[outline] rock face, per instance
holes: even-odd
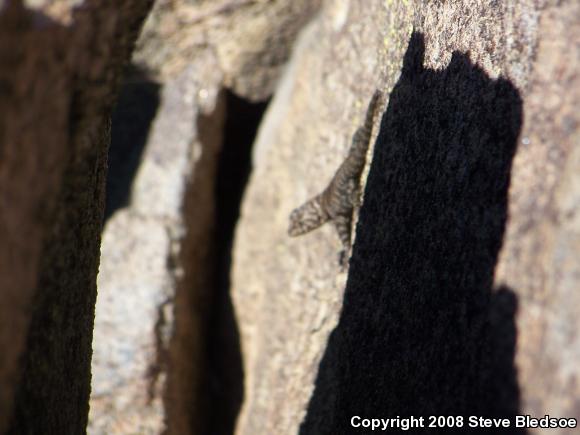
[[[93,381],[89,434],[161,433],[184,434],[192,433],[231,434],[242,398],[241,354],[228,289],[231,239],[248,164],[244,163],[265,103],[251,103],[268,98],[276,84],[296,34],[317,8],[318,2],[278,0],[269,2],[237,1],[158,1],[146,24],[133,59],[135,71],[127,77],[113,121],[107,219],[104,229],[94,336]]]
[[[205,317],[195,318],[182,327],[175,326],[174,304],[178,298],[184,310],[193,303],[175,294],[180,279],[185,278],[191,284],[191,267],[185,271],[181,257],[184,245],[190,243],[194,246],[211,246],[212,208],[183,211],[185,198],[195,203],[211,203],[215,178],[216,154],[221,144],[224,98],[219,98],[216,92],[199,97],[203,79],[206,86],[211,83],[210,78],[196,75],[200,68],[189,68],[174,80],[159,84],[146,77],[129,78],[113,119],[110,169],[117,172],[110,174],[108,219],[103,230],[102,257],[99,275],[92,363],[93,384],[89,433],[162,433],[165,427],[163,394],[166,389],[168,356],[171,337],[188,332],[189,341],[200,342]],[[172,368],[178,371],[182,385],[190,385],[192,375],[191,370],[173,364]],[[199,249],[197,256],[188,260],[209,267],[208,253]],[[123,185],[120,174],[127,174],[133,161],[139,164],[137,173]],[[205,116],[206,138],[199,138],[197,120]],[[195,355],[201,354],[197,348],[180,365],[195,364]],[[201,232],[189,231],[190,219],[207,231]],[[139,126],[136,117],[146,111],[149,106],[150,115]],[[205,284],[207,272],[198,269],[195,278]],[[134,140],[144,128],[143,143],[137,147]],[[134,131],[122,132],[123,126],[134,126]]]
[[[329,1],[303,34],[263,122],[254,152],[254,168],[245,198],[235,240],[232,291],[244,349],[245,400],[235,433],[246,435],[280,433],[323,434],[352,433],[351,416],[388,417],[416,415],[486,415],[512,417],[516,415],[578,417],[579,342],[577,305],[580,214],[578,151],[580,125],[578,116],[579,92],[580,9],[577,2],[391,2]],[[324,188],[341,161],[375,87],[390,94],[374,144],[348,277],[340,274],[337,262],[339,243],[330,225],[296,240],[285,235],[289,211]]]
[[[580,417],[580,392],[579,377],[580,337],[577,333],[579,322],[576,310],[579,301],[580,277],[580,188],[580,120],[578,114],[580,99],[580,77],[578,73],[580,48],[580,5],[576,2],[563,2],[559,5],[546,8],[541,14],[537,51],[528,90],[525,94],[525,114],[519,149],[514,160],[509,201],[510,219],[496,272],[496,281],[513,288],[519,299],[516,364],[521,392],[521,410],[534,415],[549,414]]]
[[[135,57],[135,62],[145,64],[158,71],[165,77],[171,77],[185,67],[200,53],[209,51],[216,56],[217,66],[214,73],[223,75],[221,83],[231,89],[238,95],[253,101],[263,101],[271,95],[289,55],[297,34],[319,8],[321,0],[203,0],[199,1],[185,0],[158,0],[140,39]]]
[[[580,4],[573,0],[463,1],[269,0],[158,0],[148,17],[123,81],[121,75],[152,1],[34,0],[0,2],[0,433],[177,434],[354,434],[351,417],[374,418],[435,415],[505,417],[513,420],[516,415],[580,417],[579,314],[580,264]],[[289,212],[324,189],[341,163],[376,88],[389,95],[373,134],[364,175],[364,192],[349,269],[341,273],[338,258],[340,243],[331,224],[294,240],[286,235]],[[110,123],[116,91],[121,93]]]
[[[84,433],[87,421],[90,374],[91,345],[104,192],[110,114],[122,67],[128,59],[140,27],[151,5],[150,1],[87,1],[74,12],[63,1],[60,8],[47,15],[36,1],[38,9],[26,10],[21,1],[0,1],[0,241],[0,387],[0,433]]]

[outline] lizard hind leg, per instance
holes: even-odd
[[[333,222],[343,247],[343,249],[339,255],[339,263],[343,270],[345,269],[349,259],[351,244],[351,233],[352,215],[351,214],[347,215],[342,215],[336,216]]]

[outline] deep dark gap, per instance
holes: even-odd
[[[150,77],[147,71],[135,65],[130,65],[126,73],[111,120],[111,141],[108,156],[108,167],[106,187],[106,203],[104,217],[105,222],[115,211],[128,205],[132,183],[138,169],[148,137],[152,123],[156,115],[160,102],[161,85]]]
[[[215,193],[216,216],[215,229],[215,248],[216,256],[214,281],[215,285],[213,301],[209,318],[207,342],[208,346],[208,368],[209,410],[207,435],[229,435],[233,433],[244,394],[243,388],[244,376],[238,327],[235,320],[230,291],[230,274],[232,255],[232,245],[236,224],[239,218],[241,202],[252,168],[251,160],[252,148],[257,131],[268,102],[253,103],[239,97],[228,91],[226,95],[226,113],[223,148],[218,163]]]

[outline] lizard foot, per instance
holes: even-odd
[[[348,251],[344,250],[341,250],[338,256],[338,260],[341,273],[342,272],[346,272],[347,268],[348,270],[349,258]]]

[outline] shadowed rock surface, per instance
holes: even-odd
[[[515,375],[513,360],[515,341],[506,349],[491,342],[492,299],[505,297],[492,292],[493,275],[506,224],[511,165],[522,120],[522,101],[516,88],[506,79],[492,80],[463,54],[455,51],[448,66],[439,72],[424,67],[424,36],[415,32],[411,37],[399,79],[391,92],[388,106],[381,123],[366,187],[340,320],[327,345],[317,378],[316,387],[301,434],[349,433],[351,416],[373,416],[488,415],[513,417],[518,409],[517,381],[499,374]],[[497,331],[498,338],[514,330],[514,317],[499,325],[507,331]],[[491,367],[492,361],[506,363],[507,367]],[[505,403],[499,403],[501,390],[505,391]]]
[[[0,241],[0,349],[0,433],[29,434],[85,433],[90,387],[90,361],[101,225],[102,221],[110,115],[122,69],[128,59],[142,23],[151,5],[150,1],[87,1],[75,11],[61,1],[61,9],[46,15],[42,9],[26,10],[20,1],[0,1]]]

